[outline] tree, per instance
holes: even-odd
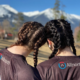
[[[77,36],[77,41],[80,41],[80,29]]]
[[[2,29],[2,26],[0,21],[0,29]]]
[[[78,29],[79,28],[77,31],[78,31],[77,37],[77,41],[80,41],[80,22],[79,25]]]
[[[15,19],[13,19],[17,22],[14,22],[14,25],[17,29],[18,31],[19,29],[22,25],[24,22],[24,17],[23,13],[19,12],[15,17]]]
[[[54,15],[54,19],[66,19],[66,17],[63,13],[63,9],[65,6],[66,5],[62,5],[61,15],[60,12],[60,0],[55,0],[54,8],[53,9]]]
[[[10,29],[9,29],[11,26],[10,22],[6,19],[2,22],[3,29],[7,32],[10,32]]]
[[[60,19],[64,19],[65,21],[66,18],[67,17],[63,15],[63,12],[60,17]]]
[[[63,13],[64,11],[63,7],[64,8],[66,6],[62,4],[62,7],[60,19],[64,19],[65,21],[66,17]]]
[[[10,33],[14,34],[13,35],[13,39],[14,38],[16,37],[18,32],[16,28],[17,27],[11,27],[10,29]]]
[[[4,35],[4,33],[3,35],[4,31],[0,22],[0,39],[3,39]]]
[[[24,16],[22,12],[20,12],[15,16],[14,21],[13,23],[14,27],[10,28],[14,36],[14,38],[18,36],[17,35],[18,31],[24,22]]]
[[[59,14],[58,16],[60,7],[60,1],[59,0],[55,0],[55,2],[53,10],[55,19],[58,19],[59,18]]]

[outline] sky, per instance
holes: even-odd
[[[42,11],[49,8],[53,8],[54,6],[55,0],[0,0],[0,5],[4,4],[8,4],[9,5],[15,9],[20,12],[24,12],[37,11]],[[80,9],[79,11],[80,7],[80,0],[60,0],[60,5],[61,5],[60,9],[65,11],[66,13],[71,14],[75,14],[80,16]],[[63,7],[62,9],[62,5],[65,5],[64,9]]]

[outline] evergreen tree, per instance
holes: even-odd
[[[5,31],[6,32],[10,32],[10,28],[11,26],[10,22],[6,19],[2,22],[2,26]]]
[[[60,0],[55,0],[55,2],[53,10],[54,15],[54,19],[66,19],[66,15],[65,17],[63,13],[63,8],[61,11],[61,15],[60,12]],[[62,5],[62,8],[66,7],[64,6],[66,5]]]
[[[80,32],[79,30],[77,37],[77,41],[80,41]]]
[[[66,17],[63,13],[64,12],[63,8],[66,6],[62,4],[62,7],[60,19],[64,19],[65,21]]]
[[[79,30],[77,36],[77,41],[80,41],[80,23],[79,25]]]
[[[17,35],[17,33],[20,28],[24,22],[24,16],[22,12],[17,12],[19,13],[15,16],[13,24],[15,26],[10,28],[10,29],[14,36],[14,39]]]
[[[60,1],[59,0],[55,0],[54,9],[53,7],[54,15],[54,19],[58,19],[59,17],[58,13],[59,14],[60,5]]]
[[[24,17],[23,13],[19,12],[15,17],[15,21],[17,22],[14,23],[14,27],[15,26],[18,31],[19,29],[22,25],[24,22]]]
[[[67,17],[63,15],[63,12],[60,17],[60,19],[64,19],[65,21],[66,18]]]
[[[23,13],[20,12],[17,14],[19,22],[21,22],[21,24],[24,20],[24,16]]]

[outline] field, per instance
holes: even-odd
[[[38,60],[38,64],[48,59],[48,55],[49,56],[51,52],[47,45],[47,44],[43,45],[39,50]],[[9,46],[14,43],[14,40],[0,40],[0,49],[2,49]],[[26,59],[29,64],[33,66],[34,65],[33,62],[34,64],[33,57],[33,53],[31,53]],[[80,46],[79,48],[80,44],[80,43],[76,43],[75,46],[76,46],[77,54],[78,55],[80,55]]]

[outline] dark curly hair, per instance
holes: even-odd
[[[74,45],[74,41],[73,34],[71,28],[70,23],[69,23],[66,21],[62,19],[58,19],[56,20],[52,20],[46,23],[45,28],[47,31],[47,38],[53,42],[54,44],[54,50],[50,56],[49,55],[49,59],[53,57],[54,57],[58,50],[59,49],[63,49],[68,46],[68,47],[72,47],[73,51],[73,52],[76,56],[76,50]]]
[[[20,45],[21,46],[27,45],[30,49],[34,49],[34,55],[33,53],[34,63],[34,67],[38,66],[37,65],[37,58],[39,46],[40,48],[44,43],[45,45],[46,40],[47,42],[47,37],[45,35],[46,33],[44,28],[43,25],[37,22],[27,22],[23,24],[23,25],[20,29],[18,33],[18,38],[17,42],[14,43],[16,44],[11,45],[11,47],[16,45],[16,46]]]

